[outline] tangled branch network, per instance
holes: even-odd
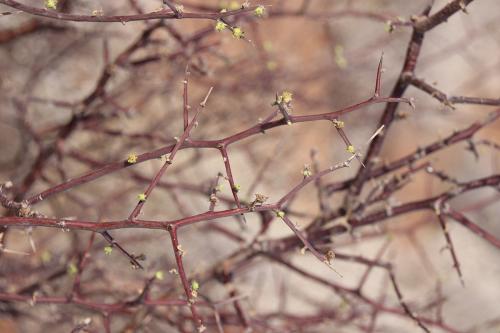
[[[431,332],[485,332],[500,321],[498,316],[465,329],[442,314],[450,296],[443,289],[447,282],[440,278],[420,235],[436,226],[453,270],[464,289],[470,284],[450,221],[497,252],[500,247],[499,233],[472,217],[480,210],[498,206],[500,178],[495,165],[479,176],[460,180],[451,166],[437,167],[435,157],[463,146],[477,159],[497,154],[500,147],[493,137],[477,138],[479,132],[488,134],[498,125],[500,98],[450,95],[415,74],[427,35],[467,9],[472,0],[452,0],[435,11],[433,1],[424,1],[424,10],[408,17],[367,10],[353,4],[326,4],[312,0],[255,5],[230,1],[221,8],[206,1],[126,1],[115,8],[91,8],[77,1],[47,0],[38,3],[1,0],[2,20],[12,24],[0,32],[0,41],[9,52],[33,37],[45,36],[54,49],[46,60],[36,53],[27,57],[40,57],[20,78],[28,77],[24,85],[2,91],[23,142],[20,157],[1,169],[0,202],[3,209],[0,219],[0,324],[27,330],[56,331],[61,324],[75,332],[146,332],[159,331],[200,332],[384,332],[389,318],[398,318],[405,323],[395,329]],[[320,80],[316,72],[311,76],[281,70],[272,58],[272,47],[263,40],[261,29],[286,26],[300,20],[330,22],[347,19],[385,25],[390,36],[398,31],[412,31],[391,93],[383,93],[384,58],[361,55],[384,41],[372,41],[361,49],[356,70],[362,71],[362,63],[378,61],[369,98],[333,111],[329,100],[323,113],[321,101],[311,99],[303,82]],[[406,97],[409,89],[453,113],[463,104],[475,109],[494,107],[485,115],[481,114],[461,128],[445,133],[416,149],[405,146],[400,157],[387,159],[385,149],[398,139],[398,126],[410,118],[404,109],[423,112],[413,97]],[[65,64],[77,73],[80,60],[87,65],[97,59],[71,53],[84,44],[94,45],[97,38],[103,65],[85,96],[65,100],[37,89],[55,66]],[[309,142],[305,126],[326,124],[341,140],[331,140],[337,150],[322,168],[318,150],[313,150],[299,175],[280,187],[268,178],[273,164],[280,165],[276,177],[285,177],[304,149],[297,143],[290,149],[282,139],[271,154],[275,134],[297,131],[300,141]],[[400,281],[406,272],[392,259],[399,237],[408,239],[436,287],[425,303]],[[362,145],[353,118],[382,105],[383,109]],[[346,70],[347,62],[343,46],[334,49],[335,70]],[[240,169],[242,150],[256,163],[250,176]],[[415,188],[431,179],[439,182],[440,188],[414,195]],[[265,277],[262,266],[287,272],[280,282]],[[280,285],[272,296],[251,293],[272,284]],[[203,265],[196,244],[215,257]],[[263,85],[257,103],[244,94]],[[243,113],[247,108],[264,112],[258,120]],[[346,249],[375,242],[360,254]],[[45,121],[35,111],[43,107],[50,109]],[[121,39],[126,28],[134,30],[134,38]],[[273,307],[258,305],[258,297],[266,297]],[[104,30],[114,22],[122,23],[115,31]],[[329,294],[327,302],[316,294],[325,289]],[[308,307],[294,305],[290,297],[296,297]],[[55,110],[64,110],[68,116],[62,121]],[[487,190],[489,197],[469,196]],[[226,124],[230,131],[226,137],[220,127]],[[276,82],[291,88],[275,90]],[[355,275],[348,266],[362,267]],[[202,96],[193,108],[193,95]],[[245,194],[240,183],[250,183]],[[251,69],[255,57],[260,67]],[[238,58],[230,53],[245,50]],[[209,180],[201,179],[208,168]],[[215,153],[218,161],[206,157]],[[464,207],[463,198],[472,198]],[[197,177],[187,176],[192,169]]]

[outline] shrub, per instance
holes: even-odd
[[[1,237],[0,327],[22,331],[171,331],[338,332],[413,331],[477,332],[494,326],[498,319],[488,309],[496,291],[493,259],[500,245],[492,211],[498,206],[500,174],[484,161],[499,152],[494,132],[500,112],[500,99],[471,96],[488,92],[477,83],[487,77],[489,65],[483,62],[481,70],[452,72],[458,68],[449,55],[470,56],[461,49],[479,35],[481,46],[497,36],[487,23],[483,1],[475,1],[463,22],[467,34],[435,53],[423,51],[441,29],[443,39],[456,36],[456,17],[468,12],[471,0],[454,0],[442,5],[412,3],[400,6],[401,16],[393,15],[387,5],[308,1],[255,4],[228,2],[219,7],[211,2],[173,1],[125,1],[97,7],[85,2],[47,1],[36,4],[0,0],[4,25],[0,37],[4,52],[2,96],[6,105],[2,114],[12,135],[2,140]],[[430,82],[447,74],[451,76],[470,77],[472,94],[452,95]],[[464,328],[459,302],[486,302],[485,308],[466,312],[471,325]],[[466,23],[477,14],[482,27],[473,29]],[[484,255],[485,261],[472,264],[476,254]],[[481,296],[485,284],[492,298]],[[486,58],[486,52],[474,52],[473,57]],[[436,256],[443,245],[446,257]],[[451,270],[459,279],[446,279]]]

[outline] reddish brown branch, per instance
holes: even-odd
[[[196,124],[197,126],[197,120],[201,112],[204,108],[213,88],[210,88],[205,98],[201,103],[191,122],[185,130],[179,140],[173,148],[169,155],[166,157],[166,161],[162,167],[151,181],[148,187],[144,193],[145,197],[144,200],[139,200],[139,201],[134,209],[131,213],[129,217],[130,220],[134,220],[140,214],[141,210],[147,199],[160,180],[162,176],[166,171],[168,167],[172,164],[174,159],[177,152],[189,137],[191,131]]]
[[[450,235],[447,227],[445,219],[440,211],[443,207],[441,205],[439,201],[435,205],[436,214],[445,237],[448,249],[449,249],[453,261],[453,265],[457,273],[462,285],[465,286],[463,277],[458,258]]]
[[[37,16],[64,21],[89,22],[97,22],[101,23],[106,22],[117,22],[122,23],[136,21],[167,19],[204,19],[215,20],[253,11],[257,7],[253,6],[225,12],[223,13],[201,13],[183,12],[181,17],[178,17],[177,10],[174,12],[161,10],[154,12],[144,14],[122,15],[84,15],[70,14],[29,6],[13,0],[0,0],[0,4],[3,4],[15,9]]]
[[[500,239],[494,235],[485,230],[473,222],[460,212],[450,208],[443,213],[449,217],[456,221],[471,231],[487,241],[489,243],[499,249],[500,249]]]
[[[449,96],[431,85],[427,83],[422,79],[417,78],[413,76],[408,76],[406,79],[415,87],[425,92],[442,103],[453,108],[454,108],[453,104],[474,104],[479,105],[500,106],[500,99],[484,98],[478,97],[456,96]]]

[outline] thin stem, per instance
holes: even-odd
[[[201,103],[191,122],[183,133],[181,137],[177,143],[173,148],[166,161],[162,167],[151,181],[148,187],[144,193],[145,199],[149,198],[151,193],[156,186],[167,169],[173,162],[174,159],[177,152],[187,139],[189,136],[191,131],[197,122],[198,117],[203,109],[205,108],[208,99],[214,87],[211,87],[206,95],[204,99]],[[139,214],[146,201],[147,200],[139,200],[134,209],[129,216],[129,220],[134,220]]]
[[[256,6],[252,6],[231,11],[227,11],[222,13],[198,13],[186,12],[182,13],[182,17],[178,17],[177,10],[175,12],[157,11],[144,14],[122,15],[101,15],[86,15],[70,14],[29,6],[13,0],[0,0],[0,3],[21,11],[37,16],[64,21],[89,22],[95,22],[99,23],[108,22],[117,22],[122,23],[134,21],[174,19],[203,19],[216,20],[244,13],[255,11]]]
[[[191,311],[196,327],[201,327],[202,323],[201,319],[197,311],[195,304],[195,300],[193,297],[190,285],[187,278],[184,268],[182,257],[185,253],[182,249],[180,244],[178,240],[177,230],[176,226],[169,229],[169,230],[177,267],[177,271],[180,279]]]

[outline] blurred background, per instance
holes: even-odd
[[[273,112],[277,92],[292,91],[294,116],[330,112],[363,101],[373,94],[377,64],[384,53],[382,96],[389,96],[401,70],[412,28],[396,24],[421,13],[429,1],[290,0],[253,2],[266,6],[266,15],[260,19],[249,13],[229,20],[245,31],[245,39],[234,39],[230,31],[215,32],[213,20],[175,20],[117,23],[64,22],[18,13],[0,17],[0,183],[12,182],[15,194],[21,200],[101,165],[169,145],[182,134],[183,80],[189,62],[189,100],[194,109],[211,87],[215,87],[192,135],[193,139],[220,139],[253,126]],[[447,225],[463,272],[464,286],[459,281],[437,218],[429,212],[415,212],[330,238],[334,251],[374,259],[382,248],[380,260],[392,263],[405,300],[418,315],[442,319],[449,329],[431,326],[431,332],[500,332],[500,259],[498,249],[451,220]],[[211,269],[251,243],[262,228],[258,214],[247,214],[245,226],[233,218],[195,224],[180,232],[187,274],[201,281],[200,295],[214,301],[242,294],[239,304],[250,319],[270,326],[255,324],[254,332],[367,332],[372,313],[368,304],[347,301],[337,293],[265,258],[253,260],[227,284],[206,276]],[[415,74],[448,95],[500,98],[500,1],[477,0],[426,35]],[[330,122],[311,122],[278,127],[229,146],[234,179],[241,188],[239,195],[243,202],[252,202],[255,193],[265,194],[273,203],[301,181],[304,164],[317,164],[321,170],[350,158],[345,145]],[[140,230],[117,230],[110,233],[133,254],[145,254],[144,270],[131,270],[126,258],[116,251],[107,256],[103,251],[106,241],[98,234],[89,251],[91,260],[82,277],[82,290],[88,297],[107,302],[132,299],[155,272],[165,271],[165,279],[154,282],[150,297],[181,297],[183,291],[177,277],[167,273],[176,266],[167,232]],[[11,228],[4,234],[3,247],[17,253],[0,252],[0,290],[13,293],[36,284],[39,295],[64,295],[71,290],[73,279],[66,269],[88,245],[90,232]],[[47,217],[108,221],[126,218],[151,178],[163,163],[153,160],[108,175],[40,202],[33,208]],[[387,134],[381,158],[385,162],[395,160],[486,117],[496,107],[476,105],[447,106],[412,86],[403,96],[415,99],[416,109],[404,104],[398,105],[398,118]],[[140,218],[165,221],[205,212],[209,204],[209,194],[218,173],[225,173],[223,161],[216,150],[188,149],[181,150],[146,205]],[[88,317],[92,322],[83,329],[93,332],[102,332],[102,315],[71,305],[31,305],[24,302],[1,304],[0,332],[69,332]],[[465,141],[426,158],[437,169],[462,182],[498,173],[499,151],[484,145],[478,146],[479,158],[468,150]],[[174,322],[189,315],[186,309],[146,308],[113,317],[111,332],[179,332]],[[450,204],[493,235],[500,235],[498,191],[486,188],[460,196]],[[102,15],[145,13],[162,8],[161,0],[99,1],[59,0],[58,11]],[[314,274],[350,289],[356,286],[367,267],[347,261],[334,261],[341,278],[311,256],[301,256],[298,248],[287,253],[288,260]],[[422,172],[414,173],[409,184],[385,201],[369,208],[374,211],[447,192],[454,185]],[[374,132],[386,104],[378,104],[344,115],[345,131],[355,147],[363,149]],[[310,186],[301,191],[289,208],[294,222],[304,228],[321,213],[316,187]],[[388,307],[401,308],[384,269],[374,268],[362,290],[364,294]],[[370,329],[374,332],[418,332],[422,331],[409,317],[381,312]],[[221,8],[238,9],[241,2],[180,0],[186,11],[218,12]],[[293,235],[289,228],[276,218],[258,240],[272,240]],[[360,165],[354,160],[351,167],[321,178],[326,184],[354,177]],[[474,140],[500,141],[498,120],[476,134]],[[224,183],[216,209],[234,208],[228,183]],[[336,209],[344,204],[344,191],[324,199]],[[240,325],[232,324],[228,313],[225,332],[246,331]],[[90,116],[73,127],[67,126],[78,112]],[[43,1],[25,0],[26,4],[43,8]],[[220,312],[235,313],[232,305],[223,305]],[[435,1],[433,13],[448,1]],[[293,325],[303,315],[307,325]],[[217,332],[216,325],[208,325],[208,332]],[[329,313],[314,323],[315,315]],[[59,135],[64,128],[71,129],[67,135]],[[241,237],[233,240],[225,231]],[[14,11],[2,5],[0,11]]]

